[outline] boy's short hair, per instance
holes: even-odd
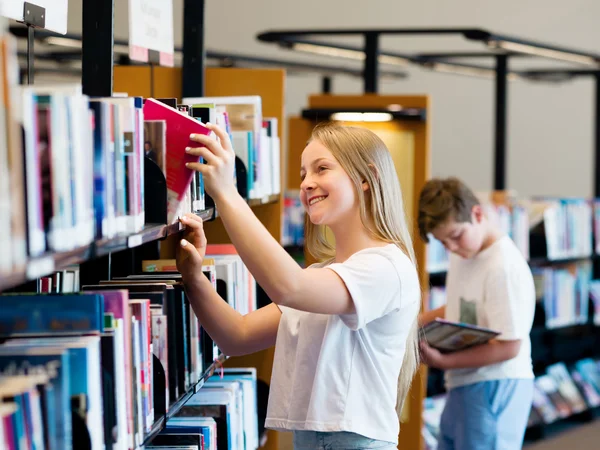
[[[453,219],[457,222],[471,222],[471,214],[473,206],[480,204],[479,200],[475,195],[460,179],[453,177],[448,178],[435,178],[428,181],[423,188],[420,194],[418,222],[420,235],[425,242],[429,242],[428,235],[436,228],[450,219]]]

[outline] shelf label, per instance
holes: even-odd
[[[23,22],[27,11],[24,7],[26,3],[32,4],[34,8],[29,10],[30,16],[34,14],[36,15],[34,23],[38,23],[43,20],[44,28],[63,35],[67,33],[68,4],[68,0],[33,0],[29,1],[17,0],[0,0],[0,16],[4,16],[18,21]],[[45,9],[38,14],[39,8]]]
[[[142,235],[138,234],[138,235],[129,236],[128,239],[128,246],[129,248],[133,248],[142,245],[143,242]]]
[[[55,264],[54,259],[51,255],[47,257],[43,257],[30,260],[27,264],[26,274],[27,278],[31,280],[39,278],[50,274],[54,272],[55,268]]]
[[[129,55],[132,60],[152,63],[172,67],[174,63],[174,37],[173,0],[129,0]]]

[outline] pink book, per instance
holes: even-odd
[[[131,324],[131,315],[129,305],[129,292],[126,290],[90,290],[89,293],[101,294],[104,298],[104,306],[105,312],[113,313],[116,319],[123,319],[124,329],[125,347],[124,351],[125,357],[126,390],[127,416],[127,430],[129,442],[133,449],[134,438],[133,397],[131,380],[133,376],[132,371]]]
[[[145,120],[163,120],[167,122],[166,133],[166,165],[167,173],[166,177],[167,185],[167,215],[168,223],[173,223],[179,204],[189,189],[194,171],[185,167],[185,162],[199,162],[199,157],[190,155],[185,152],[185,147],[200,147],[199,144],[189,139],[190,134],[199,134],[208,135],[212,132],[196,119],[154,99],[150,98],[145,100],[143,111]]]

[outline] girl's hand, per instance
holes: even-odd
[[[446,355],[442,353],[438,350],[428,345],[426,341],[424,339],[419,343],[422,362],[431,367],[437,368],[443,370],[447,368],[446,359]]]
[[[198,163],[187,163],[186,167],[200,172],[203,176],[206,191],[215,201],[238,192],[234,182],[235,162],[235,154],[233,150],[229,136],[222,128],[212,124],[206,124],[205,126],[215,133],[219,140],[203,135],[191,135],[190,139],[204,146],[199,148],[187,148],[186,150],[189,154],[203,157],[206,164]]]
[[[193,214],[187,214],[180,219],[186,227],[183,238],[176,250],[176,261],[177,269],[182,275],[184,279],[190,277],[203,275],[201,269],[204,257],[206,252],[207,240],[203,228],[202,219]]]

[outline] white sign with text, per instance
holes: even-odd
[[[174,43],[173,6],[173,0],[129,0],[129,55],[132,60],[143,62],[149,62],[149,51],[153,50],[158,53],[160,65],[167,66],[173,66]]]

